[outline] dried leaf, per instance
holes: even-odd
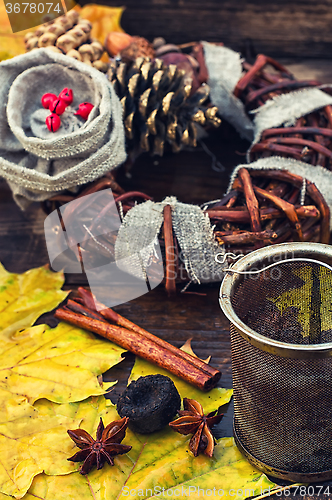
[[[102,500],[114,498],[119,500],[126,497],[147,499],[152,497],[160,498],[159,492],[167,498],[173,498],[188,495],[189,486],[191,498],[200,498],[197,494],[198,487],[205,490],[216,488],[214,498],[222,498],[220,489],[224,490],[223,498],[231,488],[234,492],[232,498],[241,500],[248,496],[256,495],[269,488],[274,488],[275,484],[268,480],[266,476],[250,465],[237,449],[232,438],[224,438],[219,441],[212,459],[202,455],[196,458],[187,450],[189,438],[173,432],[169,427],[148,436],[136,435],[128,430],[123,443],[132,445],[132,449],[128,454],[115,457],[115,465],[111,468],[107,463],[102,470],[93,470],[87,477],[77,473],[58,476],[37,475],[23,500],[63,500],[63,498],[78,498],[82,500]],[[94,434],[98,424],[98,410],[105,423],[118,418],[115,408],[107,402],[102,410],[102,398],[91,398],[88,402],[65,405],[54,405],[43,408],[47,412],[55,409],[67,415],[87,418],[79,426]],[[86,405],[93,401],[94,410],[87,410]],[[236,490],[242,490],[242,494],[237,494]],[[94,421],[92,431],[90,424]],[[92,418],[88,417],[91,412]]]
[[[72,455],[76,445],[68,438],[67,430],[81,426],[91,432],[98,423],[100,414],[104,416],[106,422],[112,421],[108,414],[108,405],[114,411],[113,405],[102,396],[89,398],[83,402],[77,403],[56,404],[44,399],[38,401],[34,407],[30,406],[24,417],[13,419],[0,425],[0,490],[5,493],[20,498],[26,493],[34,477],[44,471],[47,475],[66,474],[78,470],[79,465],[68,461],[67,458]]]
[[[104,5],[88,4],[83,7],[76,5],[75,9],[80,13],[81,18],[88,19],[93,25],[91,35],[92,38],[97,38],[103,45],[107,34],[113,31],[123,32],[120,22],[124,7],[109,7]]]
[[[97,339],[93,334],[61,322],[54,330],[42,324],[20,332],[12,336],[12,341],[10,345],[0,342],[0,424],[10,418],[21,416],[25,409],[25,405],[34,403],[37,399],[46,398],[59,403],[82,400],[92,395],[99,395],[105,392],[100,386],[97,377],[122,360],[121,355],[123,349],[109,342]]]
[[[0,491],[19,498],[25,494],[34,476],[45,470],[49,474],[64,474],[76,469],[65,461],[72,451],[72,445],[68,446],[66,429],[77,428],[79,423],[74,416],[68,418],[61,413],[58,405],[52,407],[52,412],[46,410],[52,403],[48,402],[42,404],[38,401],[34,407],[30,406],[33,402],[44,397],[56,402],[81,400],[91,395],[97,395],[105,393],[98,381],[98,375],[120,361],[122,349],[106,341],[97,339],[92,334],[61,323],[55,330],[42,325],[25,330],[14,336],[12,345],[4,344],[4,348],[0,355],[1,374],[0,379],[0,454],[2,458],[0,462]]]
[[[55,273],[51,271],[46,267],[42,267],[30,270],[22,274],[8,273],[0,262],[0,307],[1,321],[0,325],[1,345],[4,342],[12,342],[11,338],[11,334],[22,328],[26,328],[32,325],[40,315],[53,309],[61,302],[65,299],[68,293],[61,290],[64,281],[64,277],[63,273]]]
[[[193,352],[191,344],[191,338],[188,338],[185,343],[180,349],[188,353],[194,357],[198,358],[198,356]],[[212,357],[210,354],[207,359],[203,360],[204,362],[208,364],[210,361]]]
[[[39,13],[37,8],[33,13],[33,4],[27,4],[24,15],[19,13],[15,18],[15,33],[12,32],[12,28],[6,10],[6,6],[7,2],[0,2],[0,61],[25,53],[24,35],[37,29],[41,24],[58,16],[55,12],[48,14],[47,13],[43,14]],[[66,0],[66,5],[68,10],[75,6],[74,0]],[[22,12],[25,4],[18,3],[15,8],[21,8]],[[12,4],[13,10],[14,8],[14,4]],[[28,25],[29,29],[25,29]],[[46,13],[48,9],[45,8]],[[20,29],[23,31],[18,31]]]

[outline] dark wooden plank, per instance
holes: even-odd
[[[13,201],[11,194],[4,181],[0,181],[0,260],[8,271],[21,273],[33,267],[44,265],[48,263],[48,255],[45,243],[44,230],[43,222],[45,215],[41,209],[39,204],[34,204],[27,210],[23,212]]]
[[[309,57],[323,57],[328,58],[332,47],[332,33],[330,29],[332,18],[332,0],[327,0],[317,3],[305,0],[265,2],[261,0],[240,1],[236,2],[230,1],[209,0],[205,2],[198,0],[144,0],[139,2],[132,0],[122,2],[111,0],[98,0],[99,3],[106,3],[111,6],[127,6],[122,23],[125,30],[130,34],[143,36],[151,40],[158,35],[177,44],[199,39],[221,42],[234,49],[244,52],[250,46],[255,53],[266,53],[272,56]]]

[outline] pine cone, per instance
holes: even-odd
[[[79,13],[73,10],[65,15],[42,25],[34,32],[29,32],[25,37],[25,47],[27,52],[40,48],[47,48],[54,51],[65,54],[92,66],[101,71],[106,72],[108,69],[108,64],[103,62],[101,58],[104,52],[104,48],[100,42],[90,38],[92,26],[89,20],[79,18]]]
[[[182,146],[196,146],[197,129],[195,124],[219,126],[221,121],[216,115],[217,107],[208,107],[209,87],[204,84],[191,96],[191,84],[185,83],[185,72],[172,65],[166,66],[159,58],[152,61],[147,60],[142,57],[131,63],[127,64],[121,61],[112,61],[108,75],[123,106],[125,131],[127,139],[127,149],[135,154],[146,151],[162,156],[166,142],[170,143],[173,152],[178,152]]]
[[[125,48],[121,50],[119,54],[123,62],[128,63],[135,61],[138,57],[142,57],[150,59],[155,57],[155,51],[152,44],[149,41],[142,37],[134,36],[131,43]]]

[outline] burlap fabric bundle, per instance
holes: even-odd
[[[200,207],[194,205],[181,203],[174,197],[168,197],[162,202],[157,203],[149,201],[133,207],[126,215],[118,233],[115,245],[115,255],[117,264],[121,269],[121,262],[125,262],[125,271],[134,276],[140,277],[148,268],[150,256],[153,252],[154,245],[163,224],[163,210],[166,205],[172,206],[172,221],[173,229],[179,245],[180,252],[179,259],[183,262],[191,282],[196,283],[219,281],[223,278],[223,267],[227,267],[227,262],[223,266],[215,261],[215,255],[225,253],[215,240],[209,218]]]
[[[0,175],[8,181],[17,203],[24,209],[31,201],[41,201],[49,198],[53,195],[67,189],[75,191],[78,186],[94,180],[124,162],[126,157],[121,105],[111,85],[103,74],[83,63],[45,49],[40,49],[0,63]],[[41,106],[41,97],[48,92],[58,95],[65,87],[73,89],[74,100],[61,117],[61,126],[56,133],[49,132],[44,121],[51,112]],[[95,106],[86,122],[74,114],[81,102],[90,102]]]

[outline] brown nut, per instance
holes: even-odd
[[[111,32],[106,36],[105,45],[106,50],[110,56],[114,56],[118,54],[119,52],[125,48],[132,42],[133,38],[133,37],[126,33],[118,32],[113,31],[115,32]]]
[[[146,39],[142,37],[134,36],[132,41],[129,46],[124,49],[120,51],[120,56],[123,62],[129,63],[133,61],[139,57],[149,58],[150,59],[155,57],[155,52],[151,43]]]

